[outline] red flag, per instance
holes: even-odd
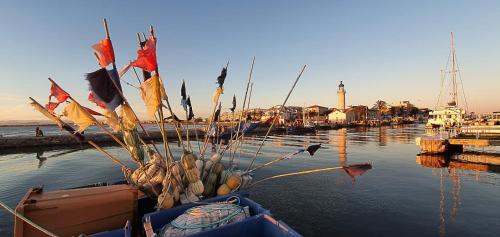
[[[68,94],[54,83],[51,84],[51,85],[49,97],[49,101],[45,106],[46,109],[52,113],[53,113],[55,108],[61,103],[65,101],[69,98],[69,94]],[[55,97],[57,101],[55,102],[51,102],[51,98],[54,97]]]
[[[110,63],[114,63],[115,62],[115,58],[112,44],[110,39],[107,38],[100,41],[96,44],[92,45],[92,47],[96,52],[99,58],[99,64],[101,67],[105,67],[109,65]]]
[[[98,99],[93,91],[90,91],[88,96],[88,100],[94,103],[98,106],[103,109],[107,109],[107,108],[106,104],[102,101]]]
[[[157,68],[156,51],[156,42],[154,37],[150,35],[150,39],[146,41],[145,46],[137,51],[137,55],[138,55],[136,60],[132,62],[132,66],[138,67],[150,72],[155,71]]]
[[[67,93],[55,84],[53,82],[51,85],[49,99],[49,103],[51,98],[51,97],[55,97],[59,103],[61,103],[65,101],[69,98],[69,94]]]
[[[47,102],[49,103],[45,105],[45,108],[52,113],[54,112],[54,109],[61,103],[55,102]]]

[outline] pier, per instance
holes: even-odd
[[[482,127],[466,127],[451,129],[427,130],[426,133],[429,136],[416,138],[416,145],[420,146],[421,153],[428,154],[440,154],[462,152],[464,146],[477,147],[483,148],[490,146],[500,146],[500,126],[484,126]]]

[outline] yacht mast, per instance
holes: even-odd
[[[452,105],[458,105],[458,94],[457,90],[456,71],[456,66],[454,42],[454,35],[452,31],[451,33],[451,45],[452,65],[451,75],[452,85],[452,101],[449,103]]]

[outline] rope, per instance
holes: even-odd
[[[1,202],[0,201],[0,206],[1,206],[13,215],[21,219],[35,228],[46,234],[48,236],[54,237],[58,237],[58,236],[54,234],[40,226],[30,220],[13,210],[5,204]]]

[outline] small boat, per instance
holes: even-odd
[[[209,228],[186,236],[225,236],[230,233],[236,233],[240,236],[302,236],[282,222],[271,217],[270,212],[259,204],[249,199],[249,193],[244,191],[223,196],[219,196],[158,211],[155,211],[156,200],[145,195],[134,186],[128,184],[124,181],[111,184],[102,183],[62,190],[44,192],[43,188],[31,188],[16,207],[16,211],[20,214],[39,225],[44,229],[59,236],[78,236],[82,234],[94,237],[119,237],[144,236],[152,236],[150,229],[157,233],[165,226],[193,207],[202,207],[208,204],[218,204],[233,200],[237,201],[238,206],[247,210],[244,218],[236,222],[227,224],[223,223],[213,228]],[[18,237],[25,236],[45,236],[41,230],[30,225],[19,218],[15,218],[15,229],[14,236]]]

